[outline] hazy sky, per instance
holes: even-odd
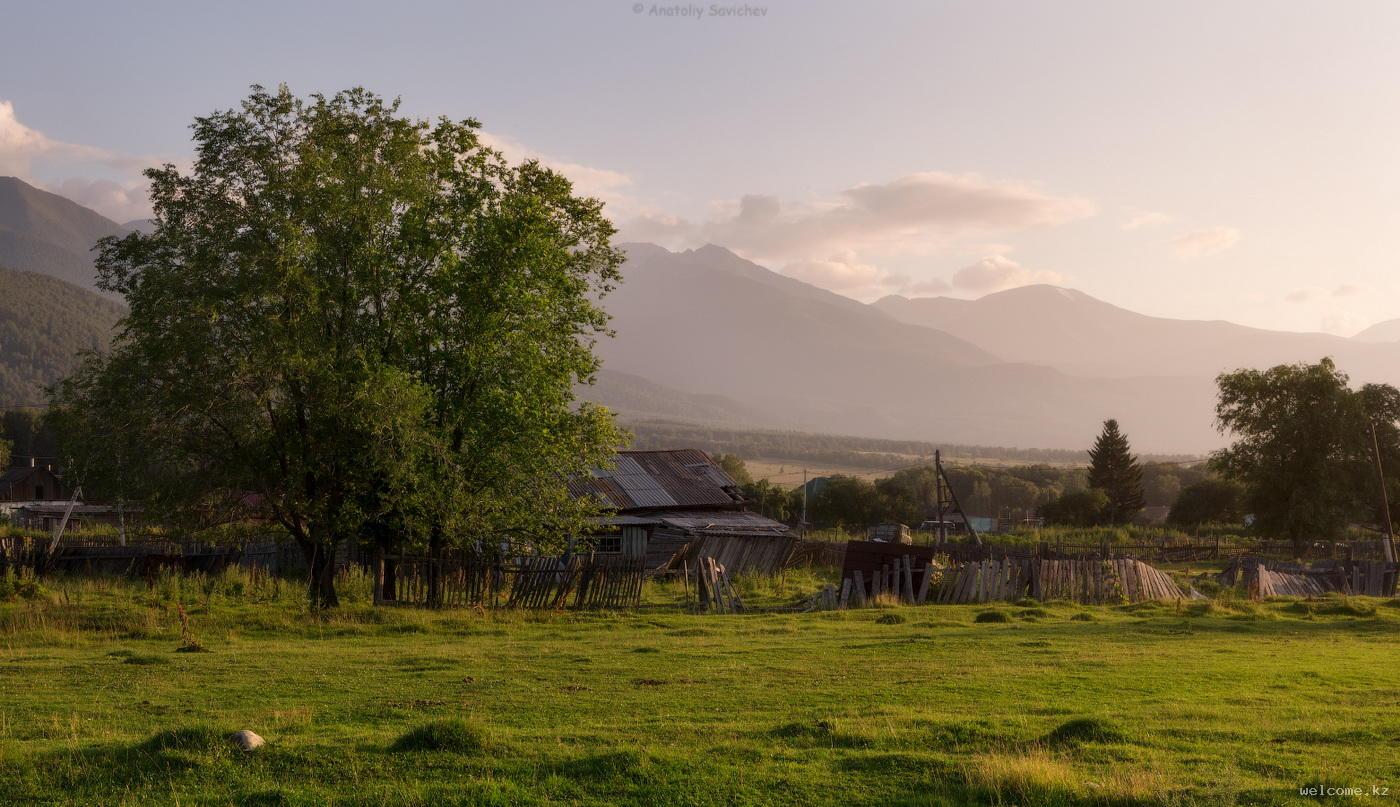
[[[0,173],[16,174],[124,220],[144,213],[138,167],[155,161],[188,159],[191,118],[236,104],[250,84],[287,84],[300,94],[362,85],[402,100],[411,114],[478,118],[504,151],[546,158],[604,200],[626,236],[680,247],[713,240],[778,270],[868,301],[885,293],[973,295],[1026,282],[1057,282],[1146,313],[1348,334],[1400,310],[1400,3],[1137,2],[699,3],[570,2],[566,3],[41,3],[0,0]]]

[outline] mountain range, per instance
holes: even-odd
[[[1117,417],[1140,451],[1167,453],[1200,452],[1224,443],[1213,427],[1214,377],[1221,371],[1333,356],[1355,380],[1400,383],[1400,322],[1383,323],[1351,340],[1325,334],[1269,331],[1230,323],[1165,319],[1132,312],[1071,289],[1032,285],[975,299],[888,297],[868,305],[768,270],[716,245],[676,253],[651,244],[628,244],[622,284],[605,301],[616,337],[599,343],[605,370],[580,394],[617,410],[625,419],[668,418],[704,423],[1001,446],[1076,448],[1089,444],[1103,419]],[[13,304],[1,307],[0,406],[30,402],[38,390],[72,368],[57,355],[71,348],[100,348],[123,308],[94,292],[91,247],[98,238],[150,226],[142,220],[119,225],[79,205],[11,178],[0,178],[0,267],[0,285]],[[42,323],[22,316],[24,310],[43,311]]]

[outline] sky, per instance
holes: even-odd
[[[147,215],[141,167],[190,159],[189,124],[198,115],[236,106],[250,85],[286,85],[301,95],[362,86],[401,101],[409,115],[478,119],[494,145],[514,159],[538,157],[572,178],[580,191],[603,198],[623,240],[647,240],[678,248],[717,243],[778,271],[868,302],[887,294],[975,296],[1028,283],[1057,283],[1147,314],[1346,334],[1400,313],[1400,4],[1389,2],[918,2],[523,2],[37,3],[0,0],[7,35],[0,51],[0,173],[17,175],[123,221]]]

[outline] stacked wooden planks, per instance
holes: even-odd
[[[713,557],[703,556],[698,559],[696,570],[696,587],[699,610],[714,613],[737,613],[743,610],[743,604],[733,587],[724,565],[717,562]]]
[[[944,582],[937,594],[937,603],[975,603],[999,600],[1016,600],[1028,595],[1032,582],[1032,573],[1035,568],[1035,560],[1028,558],[1004,558],[1000,560],[971,561],[958,566],[955,571],[945,576]]]
[[[1310,575],[1298,574],[1269,570],[1264,564],[1258,564],[1251,579],[1250,590],[1251,596],[1257,599],[1278,596],[1308,597],[1319,596],[1327,592],[1327,587]]]
[[[627,608],[639,605],[644,574],[643,559],[591,554],[564,558],[553,556],[523,557],[514,568],[504,570],[512,579],[505,607],[537,609],[557,609],[567,607],[572,597],[574,608]]]
[[[1236,561],[1218,575],[1217,580],[1224,586],[1243,585],[1251,596],[1258,598],[1277,596],[1314,597],[1330,592],[1381,597],[1394,596],[1397,576],[1395,564],[1373,559],[1351,560],[1321,559],[1308,564],[1250,557]]]
[[[576,593],[573,607],[586,609],[603,608],[630,608],[640,605],[642,588],[645,575],[645,559],[640,557],[628,557],[608,555],[590,555],[575,557],[578,571],[574,579]]]
[[[787,565],[798,542],[797,538],[787,535],[760,536],[711,534],[693,539],[686,544],[658,569],[658,573],[673,573],[697,564],[698,559],[708,556],[727,569],[730,574],[753,573],[772,575],[781,572]]]
[[[1023,558],[1005,558],[963,564],[947,577],[936,601],[943,603],[960,604],[1019,599],[1028,596],[1041,601],[1059,599],[1089,604],[1181,599],[1187,595],[1165,573],[1135,559],[1085,560],[1063,560]]]
[[[838,599],[841,607],[862,607],[880,601],[895,601],[905,604],[925,604],[938,576],[937,567],[930,561],[918,568],[914,554],[904,554],[891,557],[877,569],[867,573],[858,569],[848,571],[844,576]]]

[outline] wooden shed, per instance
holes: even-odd
[[[666,568],[672,559],[701,542],[709,542],[714,553],[727,552],[737,558],[764,558],[766,564],[779,555],[784,562],[795,539],[787,525],[745,510],[745,499],[737,483],[707,453],[694,449],[619,452],[613,466],[570,481],[570,493],[576,496],[594,496],[611,512],[599,520],[596,533],[582,537],[594,551],[646,557],[646,569],[654,572]],[[744,544],[769,543],[761,552],[743,552]]]

